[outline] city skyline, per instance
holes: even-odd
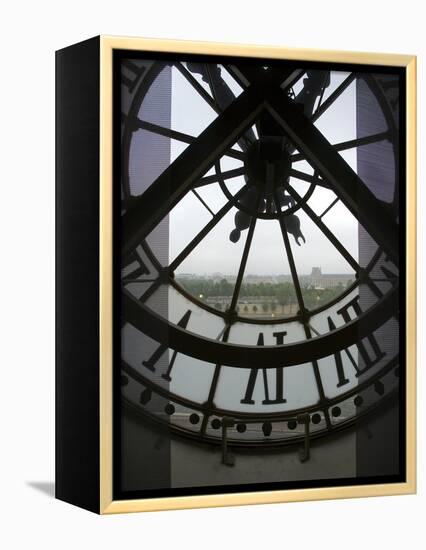
[[[232,279],[236,279],[236,275],[217,271],[208,273],[206,272],[202,273],[190,272],[177,272],[177,277],[183,277],[192,276],[214,278],[224,277],[228,277]],[[283,276],[287,277],[291,277],[291,273],[274,273],[245,273],[244,276],[246,278],[257,278],[278,277]],[[353,273],[339,272],[328,272],[322,271],[321,267],[316,266],[312,266],[311,272],[299,272],[298,275],[304,276],[308,276],[313,274],[314,270],[320,269],[320,274],[324,276],[337,275],[351,276]]]

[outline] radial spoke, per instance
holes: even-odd
[[[348,76],[324,102],[315,112],[311,118],[313,122],[317,120],[337,99],[346,89],[353,81],[355,78],[355,74],[353,73]]]
[[[316,175],[312,175],[306,174],[307,173],[295,169],[291,169],[289,172],[290,176],[312,184],[318,185],[325,188],[330,189],[332,189],[324,179],[320,178]]]
[[[255,228],[257,219],[254,215],[251,220],[249,229],[243,252],[238,273],[234,288],[233,294],[230,307],[230,311],[235,312],[238,299],[243,278],[246,266],[249,253],[252,243]],[[260,201],[260,196],[258,196],[255,210],[256,212]]]
[[[317,330],[315,328],[310,322],[309,324],[309,328],[315,335],[316,336],[321,336],[321,333]]]
[[[217,224],[233,207],[233,202],[227,202],[213,217],[204,227],[192,240],[172,262],[169,267],[170,271],[173,272],[184,260],[192,251],[204,238]],[[240,198],[247,190],[249,186],[245,186],[235,195],[235,199]]]
[[[206,209],[207,209],[212,216],[214,216],[214,212],[212,210],[204,200],[195,189],[192,189],[192,192]]]
[[[167,137],[189,144],[193,142],[197,139],[196,137],[152,123],[138,119],[136,119],[135,124],[138,128]],[[240,151],[231,148],[224,152],[224,155],[243,161],[245,157],[244,153]]]
[[[385,131],[368,136],[357,138],[336,144],[333,146],[339,151],[341,151],[366,145],[382,141],[389,139],[390,135],[388,131]]]
[[[320,219],[324,217],[335,205],[340,200],[337,196],[332,202],[322,213],[319,217]]]
[[[187,80],[191,85],[208,104],[217,114],[220,110],[212,96],[210,95],[190,72],[187,68],[182,65],[182,63],[177,63],[173,65],[181,72],[181,73]]]
[[[279,222],[281,231],[283,239],[287,257],[289,264],[290,269],[298,303],[300,314],[304,314],[306,310],[302,293],[299,279],[296,268],[292,251],[285,223],[284,216],[279,216]],[[281,211],[280,204],[278,198],[275,193],[274,199],[276,211],[279,212]]]
[[[311,340],[312,336],[310,329],[308,319],[306,315],[307,311],[305,306],[298,275],[287,231],[286,229],[284,216],[280,216],[279,222],[292,278],[295,289],[302,321],[306,338]],[[325,394],[318,364],[316,360],[312,361],[312,366],[321,404],[326,402]],[[331,422],[329,416],[328,411],[324,406],[323,410],[328,430],[331,429]],[[281,212],[279,200],[275,192],[274,201],[277,212]]]
[[[304,202],[303,199],[292,187],[288,186],[287,189],[288,193],[292,196],[305,212],[319,228],[327,238],[335,247],[356,272],[357,274],[359,271],[359,265],[349,252],[346,249],[335,236],[332,232],[309,206],[309,205]]]
[[[229,179],[245,175],[245,167],[235,169],[221,172],[220,174],[215,174],[201,178],[194,186],[196,188],[214,183],[216,183],[222,179]]]
[[[177,131],[160,125],[148,122],[137,118],[135,121],[135,126],[140,129],[141,129],[167,137],[173,139],[186,143],[192,143],[196,139],[195,137],[182,132]]]
[[[375,134],[342,142],[332,145],[337,151],[341,151],[359,147],[389,139],[389,133],[390,132],[386,131]],[[298,153],[291,156],[292,162],[296,162],[305,159],[305,155]]]
[[[205,405],[207,409],[211,409],[213,407],[214,399],[220,375],[222,364],[216,364],[212,379],[206,404]],[[223,342],[228,342],[229,335],[231,327],[231,324],[227,323],[225,326],[221,340]],[[205,414],[201,426],[200,431],[200,435],[204,437],[206,430],[209,417],[210,416]]]

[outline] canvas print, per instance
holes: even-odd
[[[396,482],[405,480],[404,388],[405,380],[405,198],[404,71],[398,68],[261,59],[116,51],[114,61],[114,429],[113,433],[114,499]]]

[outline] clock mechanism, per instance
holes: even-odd
[[[301,461],[308,460],[311,440],[327,440],[352,427],[368,429],[368,420],[394,404],[399,394],[399,182],[398,77],[381,72],[325,69],[319,64],[233,60],[220,65],[202,57],[180,61],[130,57],[121,62],[120,104],[121,108],[120,175],[121,202],[120,241],[121,254],[120,297],[121,356],[120,373],[122,402],[136,417],[197,443],[223,446],[222,463],[234,464],[228,448],[272,450],[289,445],[301,445]]]

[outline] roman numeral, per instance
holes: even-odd
[[[122,64],[121,80],[124,85],[128,88],[129,92],[133,92],[134,89],[143,75],[146,69],[144,66],[140,66],[134,62],[130,60],[123,60],[121,66]],[[122,70],[125,68],[125,71]]]
[[[398,278],[398,275],[390,270],[386,267],[385,266],[381,266],[380,268],[385,277],[391,282],[395,282]]]
[[[390,103],[392,110],[395,112],[398,106],[399,98],[399,81],[397,77],[390,79],[387,78],[379,80],[381,86],[384,91],[387,98]]]
[[[356,372],[357,377],[366,372],[380,361],[386,354],[381,350],[377,341],[373,334],[364,339],[369,343],[370,351],[368,351],[365,343],[361,340],[355,344],[358,350],[359,355],[362,359],[363,367],[361,368],[348,348],[345,352]],[[356,296],[336,313],[341,315],[346,323],[352,321],[351,313],[355,313],[355,317],[361,316],[362,311],[359,304],[359,296]],[[350,382],[345,375],[342,358],[342,352],[338,351],[334,355],[338,381],[337,387],[340,387]],[[330,331],[336,329],[336,326],[331,318],[332,317],[328,317],[328,323]]]
[[[394,79],[382,79],[379,81],[384,91],[398,89],[399,85],[398,79],[392,78]]]
[[[286,403],[286,399],[284,397],[284,371],[283,367],[274,368],[276,381],[275,386],[275,398],[271,398],[268,381],[267,372],[268,369],[263,368],[261,369],[251,369],[250,372],[245,394],[244,398],[239,402],[242,404],[255,404],[253,397],[258,371],[262,370],[264,393],[265,397],[262,402],[262,404],[279,404]],[[282,345],[284,342],[284,336],[288,333],[284,332],[276,332],[272,334],[276,340],[276,345]],[[263,333],[259,333],[257,344],[259,346],[264,346],[264,338]]]
[[[395,284],[398,280],[398,274],[394,272],[385,266],[381,265],[383,266],[380,266],[380,271],[382,272],[383,276],[377,275],[379,276],[370,276],[370,280],[374,282],[387,282],[391,284]]]
[[[334,357],[338,380],[337,387],[340,387],[350,382],[345,376],[342,358],[341,352],[340,351],[336,353],[335,352]],[[328,317],[328,325],[330,330],[335,330],[336,327],[331,317]],[[354,365],[356,369],[358,367]]]
[[[168,349],[168,345],[161,344],[152,355],[148,360],[141,361],[143,362],[141,363],[151,371],[155,373],[155,366],[156,364]],[[174,351],[169,364],[166,372],[160,376],[164,379],[171,382],[171,374],[177,355],[177,351]],[[192,311],[188,310],[179,321],[176,325],[182,328],[186,328],[188,324]]]
[[[126,275],[121,278],[124,283],[127,279],[137,279],[145,275],[149,275],[150,271],[148,267],[136,251],[133,251],[127,256],[128,260],[128,265],[124,268],[126,271]]]

